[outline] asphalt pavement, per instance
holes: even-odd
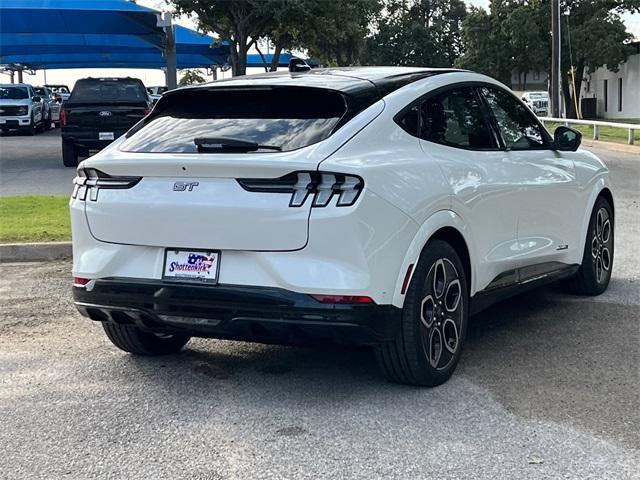
[[[75,169],[63,167],[62,160],[60,128],[30,136],[12,132],[0,133],[0,195],[67,195],[71,192]]]
[[[614,273],[608,292],[596,298],[575,297],[556,287],[540,289],[498,305],[471,319],[466,347],[454,378],[435,390],[388,384],[379,374],[370,350],[329,348],[308,349],[200,339],[192,340],[181,354],[161,358],[141,358],[124,354],[109,343],[98,324],[82,318],[72,307],[70,262],[0,264],[0,479],[62,478],[195,479],[323,478],[400,479],[636,479],[640,478],[640,261],[637,255],[640,232],[640,155],[602,150],[597,151],[610,165],[617,207]],[[49,168],[74,176],[55,159]],[[24,160],[31,165],[45,165],[46,152],[37,159]],[[3,152],[1,177],[6,161],[15,166]],[[36,139],[57,138],[52,132]]]

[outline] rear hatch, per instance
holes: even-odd
[[[93,132],[96,139],[105,140],[113,140],[123,134],[144,117],[149,108],[148,97],[144,86],[139,79],[115,78],[110,79],[100,78],[78,80],[69,100],[64,105],[66,112],[66,129],[70,134],[73,130]]]
[[[120,176],[139,177],[139,181],[129,188],[101,188],[93,200],[87,195],[86,214],[91,233],[102,242],[187,248],[284,251],[302,248],[306,245],[311,198],[296,203],[293,198],[298,179],[307,180],[307,172],[314,172],[322,159],[317,156],[318,146],[342,125],[352,113],[347,96],[335,90],[295,87],[227,88],[188,89],[171,93],[162,98],[151,115],[108,151],[84,162],[83,166],[100,170],[116,179]]]

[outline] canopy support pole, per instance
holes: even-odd
[[[166,63],[166,69],[165,74],[166,84],[169,90],[177,88],[177,59],[176,48],[175,31],[171,13],[157,14],[157,25],[164,28],[165,36],[164,54]]]
[[[23,71],[22,69],[18,69],[17,71],[18,75],[18,82],[16,83],[23,83]]]

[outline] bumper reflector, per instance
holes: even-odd
[[[367,296],[354,296],[332,295],[311,295],[315,300],[322,303],[345,304],[374,304],[374,300]]]
[[[84,278],[80,277],[73,277],[73,284],[76,286],[84,286],[88,283],[89,283],[91,279]]]
[[[413,270],[414,264],[410,264],[407,269],[404,280],[402,286],[401,293],[403,296],[406,292],[409,285],[409,281]]]

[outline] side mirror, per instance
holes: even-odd
[[[554,133],[554,141],[556,149],[560,151],[576,151],[579,147],[581,143],[582,134],[578,131],[572,128],[564,126],[559,126]]]
[[[35,102],[41,102],[42,100],[42,98],[40,96],[36,95],[32,97],[32,101]]]

